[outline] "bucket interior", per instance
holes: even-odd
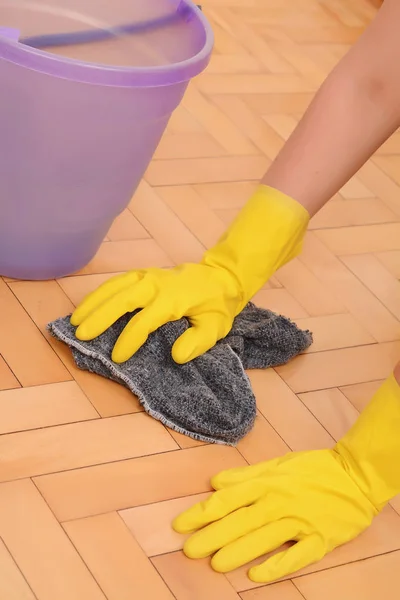
[[[19,43],[59,56],[88,63],[116,67],[156,67],[179,63],[195,57],[203,48],[206,40],[206,32],[197,19],[193,19],[193,10],[198,10],[194,4],[191,8],[187,1],[174,0],[0,0],[0,28],[11,28],[19,31]]]

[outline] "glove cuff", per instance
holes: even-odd
[[[344,466],[350,475],[376,508],[380,510],[395,496],[400,492],[400,387],[395,378],[393,373],[378,390],[355,424],[334,448],[340,455],[344,461]]]
[[[234,277],[237,282],[241,298],[238,313],[253,296],[277,270],[300,253],[304,236],[310,219],[309,213],[301,204],[277,190],[261,184],[215,247],[206,252],[202,264],[227,270]]]

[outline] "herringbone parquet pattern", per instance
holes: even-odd
[[[191,85],[128,209],[117,219],[94,261],[78,275],[58,281],[33,283],[0,280],[0,596],[4,600],[342,600],[397,600],[400,583],[400,500],[392,502],[364,535],[292,579],[259,589],[246,578],[245,568],[226,576],[213,573],[207,561],[191,562],[181,554],[182,538],[170,530],[171,519],[185,507],[209,493],[209,477],[224,468],[271,458],[287,451],[326,447],[345,432],[400,356],[400,134],[395,134],[346,187],[312,220],[302,256],[278,272],[255,299],[259,304],[281,312],[315,333],[315,343],[306,355],[275,371],[250,373],[260,409],[255,429],[236,449],[198,444],[167,429],[144,414],[137,400],[121,386],[77,370],[67,349],[46,335],[46,322],[69,312],[86,293],[114,273],[137,267],[166,266],[199,259],[206,248],[215,242],[245,201],[296,124],[323,78],[361,33],[375,13],[374,3],[363,0],[204,0],[203,7],[215,30],[216,46],[210,68]]]

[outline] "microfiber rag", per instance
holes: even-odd
[[[256,401],[245,369],[261,369],[285,364],[312,344],[312,334],[308,331],[303,331],[288,319],[249,303],[235,319],[231,332],[212,349],[185,365],[177,365],[171,357],[172,346],[179,336],[190,326],[185,318],[168,323],[150,335],[145,344],[124,364],[116,364],[111,359],[112,350],[121,332],[135,313],[126,314],[104,333],[90,342],[79,341],[75,336],[76,328],[71,325],[69,316],[57,320],[47,325],[51,334],[71,348],[76,365],[80,368],[113,380],[125,386],[138,397],[146,412],[170,428],[198,440],[235,446],[253,427],[256,415]]]

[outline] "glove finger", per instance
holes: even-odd
[[[113,296],[121,291],[128,286],[132,285],[138,281],[144,273],[140,271],[135,271],[115,276],[109,279],[95,290],[86,296],[82,302],[78,306],[73,313],[70,320],[72,325],[76,327],[80,325],[97,309],[105,302]]]
[[[229,488],[218,491],[214,493],[207,499],[193,506],[177,517],[174,521],[172,526],[175,531],[179,533],[189,533],[197,530],[224,517],[240,508],[251,505],[265,494],[265,486],[264,482],[256,480],[251,480],[233,489]]]
[[[249,573],[249,577],[253,582],[260,583],[268,583],[289,575],[322,559],[326,552],[323,544],[319,536],[315,535],[311,535],[297,543],[287,550],[276,554],[272,557],[260,565],[250,569]]]
[[[191,327],[182,334],[175,343],[172,349],[172,354],[174,361],[178,364],[184,364],[200,356],[215,346],[218,340],[226,335],[221,324],[221,317],[217,315],[204,314],[206,315],[200,315],[190,319]]]
[[[244,565],[261,556],[279,548],[285,543],[296,538],[299,530],[299,523],[293,519],[282,519],[267,524],[258,528],[221,549],[213,558],[211,563],[214,570],[222,573],[226,573]]]
[[[195,533],[187,540],[184,546],[184,553],[190,558],[204,558],[231,544],[240,538],[261,527],[267,523],[279,519],[280,515],[280,506],[269,507],[265,501],[262,502],[257,502],[251,506],[241,508]]]
[[[112,360],[116,363],[122,363],[130,359],[148,339],[149,335],[165,324],[169,322],[177,319],[176,315],[172,315],[170,310],[161,299],[157,299],[154,303],[143,310],[132,318],[120,335],[114,347],[112,354]]]
[[[77,339],[84,341],[92,340],[103,333],[120,318],[127,313],[133,311],[146,305],[152,300],[154,293],[153,287],[149,285],[145,278],[133,287],[125,288],[111,297],[90,314],[79,326],[75,333]]]

